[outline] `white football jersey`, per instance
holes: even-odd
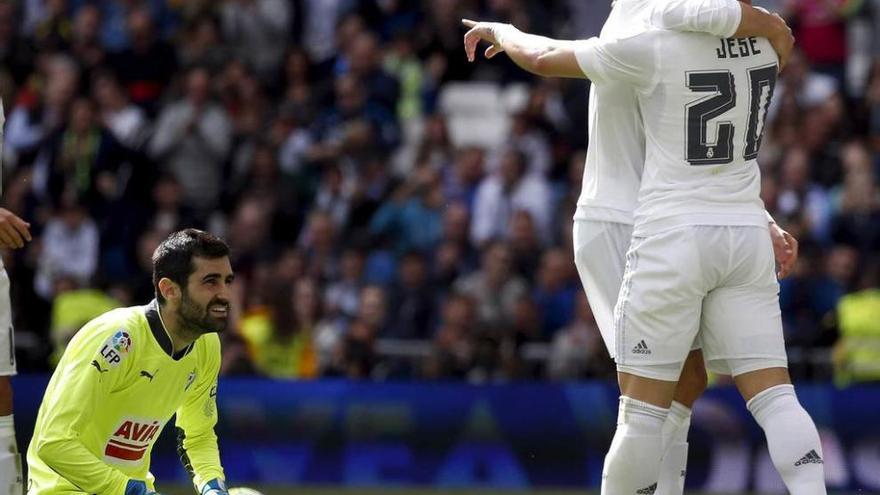
[[[645,163],[635,216],[635,235],[647,235],[683,225],[767,225],[767,219],[760,197],[760,172],[756,162],[768,107],[775,87],[778,69],[777,56],[767,40],[762,38],[732,39],[697,33],[685,33],[652,28],[635,35],[608,40],[594,38],[580,44],[577,50],[577,60],[586,76],[600,84],[626,84],[635,89],[643,117],[646,148]]]
[[[575,219],[607,221],[632,224],[645,158],[645,135],[635,90],[630,86],[614,82],[594,81],[590,89],[588,115],[589,142],[582,183]],[[600,34],[603,41],[630,36],[646,31],[651,26],[687,31],[707,32],[720,36],[730,36],[736,31],[741,19],[741,7],[736,0],[623,0],[616,3]]]

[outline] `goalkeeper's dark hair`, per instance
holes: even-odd
[[[202,230],[191,228],[172,233],[157,247],[152,256],[153,274],[153,282],[156,298],[160,304],[164,304],[165,300],[159,289],[159,281],[163,278],[168,278],[182,287],[186,287],[188,277],[196,270],[192,258],[197,257],[213,259],[229,256],[230,251],[228,245],[220,238]]]

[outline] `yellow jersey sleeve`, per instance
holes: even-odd
[[[178,452],[184,466],[192,478],[194,484],[198,489],[205,483],[215,478],[224,478],[224,473],[221,465],[216,435],[214,429],[218,417],[216,404],[217,384],[221,358],[219,337],[215,334],[207,334],[199,338],[203,341],[200,349],[198,375],[183,404],[176,412],[176,422],[178,441]]]
[[[41,427],[40,436],[36,438],[35,452],[43,462],[58,474],[86,493],[122,495],[129,478],[120,471],[106,464],[88,449],[81,435],[85,426],[95,413],[94,408],[105,401],[110,392],[130,371],[131,336],[120,323],[119,319],[110,317],[93,320],[81,329],[70,343],[57,369],[43,402],[43,417],[38,420]]]

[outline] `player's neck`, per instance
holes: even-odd
[[[159,318],[162,325],[172,343],[174,353],[178,353],[187,347],[199,337],[198,333],[187,330],[185,324],[181,321],[176,312],[167,310],[167,308],[160,305],[158,309]]]

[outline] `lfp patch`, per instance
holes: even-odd
[[[132,345],[132,340],[128,332],[120,330],[107,339],[107,340],[101,349],[100,353],[110,367],[116,367],[129,352]]]
[[[126,331],[120,330],[112,337],[113,343],[113,348],[121,354],[126,354],[128,353],[132,343],[130,336]]]

